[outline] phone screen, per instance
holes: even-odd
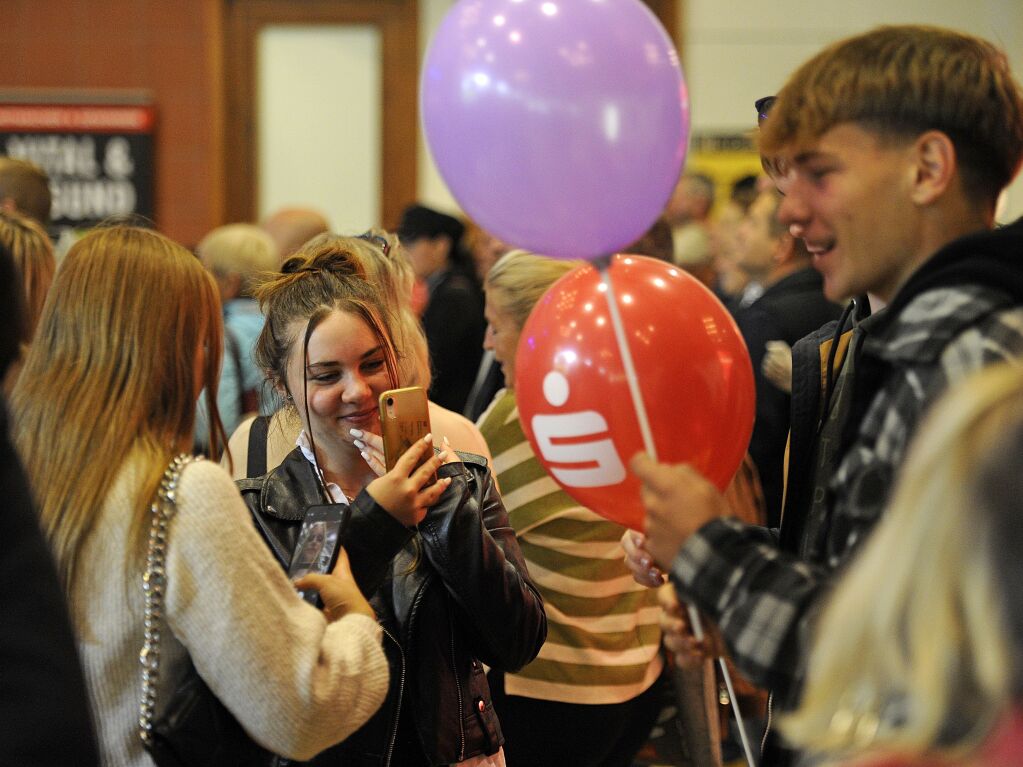
[[[311,506],[307,509],[293,554],[288,574],[292,580],[311,573],[329,573],[335,565],[343,541],[345,530],[350,513],[350,507],[346,504],[326,504]],[[318,593],[314,590],[299,590],[300,595],[311,603],[321,607]]]

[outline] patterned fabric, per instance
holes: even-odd
[[[910,439],[927,408],[951,384],[987,364],[1023,356],[1023,308],[999,290],[970,285],[926,290],[912,298],[896,313],[883,312],[861,322],[856,332],[863,335],[851,394],[862,409],[853,408],[836,473],[830,483],[827,524],[823,525],[820,540],[804,560],[780,549],[774,532],[725,519],[711,521],[687,542],[674,560],[672,578],[682,598],[693,602],[716,619],[740,669],[758,683],[780,693],[785,704],[799,685],[804,648],[814,605],[829,586],[829,574],[847,560],[880,517]]]
[[[568,703],[604,704],[625,702],[641,694],[657,679],[662,667],[656,591],[637,585],[625,565],[620,541],[625,529],[580,506],[556,484],[536,458],[522,430],[513,392],[503,389],[480,421],[480,427],[494,455],[494,472],[532,579],[543,596],[548,617],[548,637],[537,658],[517,674],[505,674],[505,685],[507,694]]]

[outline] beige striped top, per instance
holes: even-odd
[[[534,454],[522,430],[513,392],[507,389],[500,392],[478,423],[494,457],[494,469],[503,499],[531,575],[545,602],[549,635],[537,658],[517,673],[504,677],[507,694],[571,703],[604,704],[625,702],[644,692],[657,678],[662,667],[656,591],[636,584],[625,565],[620,539],[626,529],[577,504],[548,474]]]

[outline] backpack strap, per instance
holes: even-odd
[[[267,472],[267,445],[270,416],[259,415],[253,421],[249,432],[246,473],[248,477],[260,477]]]

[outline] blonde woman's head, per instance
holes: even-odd
[[[201,261],[215,276],[225,299],[250,295],[253,286],[261,274],[276,271],[280,262],[275,241],[265,230],[252,224],[236,223],[219,227],[207,234],[198,244],[196,251]]]
[[[502,367],[508,387],[514,387],[514,365],[519,336],[533,308],[548,289],[561,277],[584,262],[559,260],[514,249],[498,259],[487,275],[484,286],[486,298],[485,313],[487,325],[483,348],[493,351],[496,359]]]
[[[983,738],[1020,692],[1023,613],[1016,596],[1023,582],[1023,559],[1012,543],[1021,539],[1018,510],[1023,474],[1023,368],[1004,366],[982,372],[948,394],[917,434],[886,515],[837,586],[820,619],[810,654],[808,682],[800,709],[784,723],[783,730],[799,747],[844,758],[875,750],[918,752],[934,749],[967,749]]]

